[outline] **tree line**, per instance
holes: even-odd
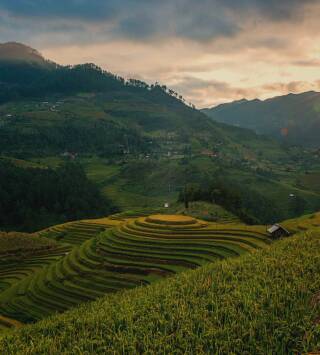
[[[209,182],[205,185],[193,184],[187,184],[180,192],[178,200],[184,203],[187,209],[189,202],[196,201],[204,201],[217,204],[223,207],[230,212],[238,216],[240,219],[249,224],[269,224],[278,222],[291,216],[293,217],[305,213],[306,206],[306,202],[301,196],[292,196],[289,207],[291,211],[283,211],[274,200],[254,190],[247,186],[241,186],[237,183],[232,184],[228,181],[223,181],[222,178]]]
[[[73,163],[67,163],[55,169],[23,168],[14,165],[10,162],[4,161],[0,161],[0,230],[35,231],[48,226],[71,220],[75,220],[92,217],[99,217],[118,211],[112,202],[102,195],[98,189],[93,183],[89,181],[83,169],[80,165]]]
[[[122,91],[151,93],[156,95],[160,92],[166,96],[188,105],[194,108],[192,104],[186,102],[183,97],[173,90],[157,82],[150,85],[140,80],[132,79],[127,80],[102,69],[94,64],[90,63],[69,66],[51,65],[39,65],[34,63],[2,61],[0,63],[0,103],[19,99],[41,97],[58,93],[61,94],[72,94],[80,92],[106,92],[122,90]]]

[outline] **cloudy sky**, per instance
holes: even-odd
[[[93,62],[108,70],[126,77],[133,77],[150,82],[158,81],[176,90],[198,107],[205,107],[243,98],[265,98],[286,93],[320,89],[320,0],[0,0],[0,42],[17,41],[25,43],[41,51],[44,56],[61,64]]]

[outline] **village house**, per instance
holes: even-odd
[[[274,239],[276,239],[287,236],[290,236],[291,233],[286,229],[279,224],[275,224],[268,228],[267,231],[271,236]]]

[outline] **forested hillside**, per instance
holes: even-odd
[[[75,161],[82,165],[88,177],[99,189],[102,194],[122,210],[140,208],[160,208],[167,202],[176,202],[179,194],[185,187],[194,184],[203,191],[203,186],[214,184],[216,180],[225,181],[224,186],[241,195],[242,207],[236,214],[260,223],[270,223],[297,215],[297,211],[307,213],[318,210],[320,202],[319,188],[316,181],[320,164],[320,154],[313,149],[303,149],[284,146],[271,138],[261,137],[252,131],[215,122],[186,102],[179,94],[159,83],[150,85],[138,80],[125,80],[92,64],[72,66],[60,66],[45,60],[40,64],[30,60],[7,60],[0,57],[0,99],[0,155],[22,160],[27,165],[31,163],[54,168],[68,160]],[[209,193],[201,195],[206,201],[214,202]],[[20,57],[27,51],[40,60],[38,54],[26,48]]]
[[[0,161],[0,229],[4,230],[8,229],[28,231],[38,230],[47,226],[68,220],[99,216],[112,212],[116,209],[107,198],[102,196],[96,186],[88,180],[83,170],[79,165],[73,164],[68,164],[55,169],[26,168],[18,167],[6,161]]]

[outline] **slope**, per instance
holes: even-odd
[[[250,227],[243,225],[228,225],[211,224],[191,217],[179,215],[153,215],[128,220],[121,223],[116,216],[99,223],[92,221],[68,224],[60,229],[59,239],[76,245],[63,257],[38,271],[33,275],[25,278],[0,294],[0,315],[24,322],[36,321],[56,312],[62,312],[83,302],[90,301],[109,293],[151,283],[179,272],[225,258],[238,256],[266,246],[271,242],[263,227]],[[56,229],[43,235],[57,239]],[[116,227],[105,232],[101,232],[112,225],[113,220]]]
[[[300,94],[291,94],[270,99],[264,101],[256,100],[251,101],[243,100],[221,105],[210,109],[205,109],[202,111],[215,120],[233,125],[252,129],[258,133],[268,135],[277,139],[282,142],[316,148],[320,147],[319,139],[320,133],[320,93],[314,92],[307,92]]]
[[[111,156],[124,154],[143,153],[148,154],[191,155],[202,152],[225,153],[240,159],[245,157],[248,149],[257,150],[257,145],[263,146],[268,160],[273,159],[274,151],[285,159],[289,154],[273,141],[255,136],[252,132],[215,123],[199,111],[185,104],[183,98],[166,86],[158,84],[150,85],[138,80],[125,80],[92,64],[87,64],[72,66],[61,66],[57,65],[45,67],[27,61],[18,63],[12,58],[8,61],[0,62],[0,100],[3,104],[0,108],[0,151],[4,155],[40,155],[60,154],[66,152],[89,153],[97,153]],[[28,51],[37,52],[26,47]]]
[[[320,262],[317,252],[320,246],[319,228],[276,243],[268,248],[243,257],[209,264],[195,271],[183,273],[172,279],[168,279],[148,287],[142,287],[103,298],[96,302],[83,305],[65,314],[52,317],[33,325],[0,337],[0,352],[14,354],[24,353],[68,353],[74,352],[102,354],[107,353],[239,353],[259,354],[272,353],[280,354],[318,352],[320,348],[320,329],[318,320],[320,312],[319,293],[320,287],[319,278],[315,277],[319,272]]]
[[[57,243],[53,240],[35,234],[31,234],[12,232],[8,233],[0,232],[0,293],[20,280],[32,274],[43,267],[58,259],[71,249],[69,246],[61,243]]]
[[[0,81],[3,85],[0,89],[0,131],[0,155],[36,162],[44,166],[61,162],[67,159],[75,159],[82,163],[91,179],[98,184],[102,192],[123,210],[141,207],[160,207],[166,201],[175,201],[182,188],[189,183],[207,184],[221,175],[227,181],[231,180],[244,189],[249,185],[267,200],[271,191],[270,205],[279,206],[277,213],[281,220],[303,213],[309,213],[319,208],[320,196],[311,184],[297,186],[296,180],[307,171],[318,172],[320,164],[320,156],[309,150],[285,148],[271,138],[261,137],[251,131],[215,122],[202,113],[187,105],[179,95],[161,84],[149,85],[138,80],[127,80],[102,70],[92,64],[73,66],[53,66],[49,68],[26,64],[18,66],[12,63],[4,70],[0,70]],[[294,193],[305,202],[299,214],[292,208],[289,196]],[[273,222],[272,218],[263,220],[257,216],[259,223]],[[281,202],[277,201],[280,194]]]

